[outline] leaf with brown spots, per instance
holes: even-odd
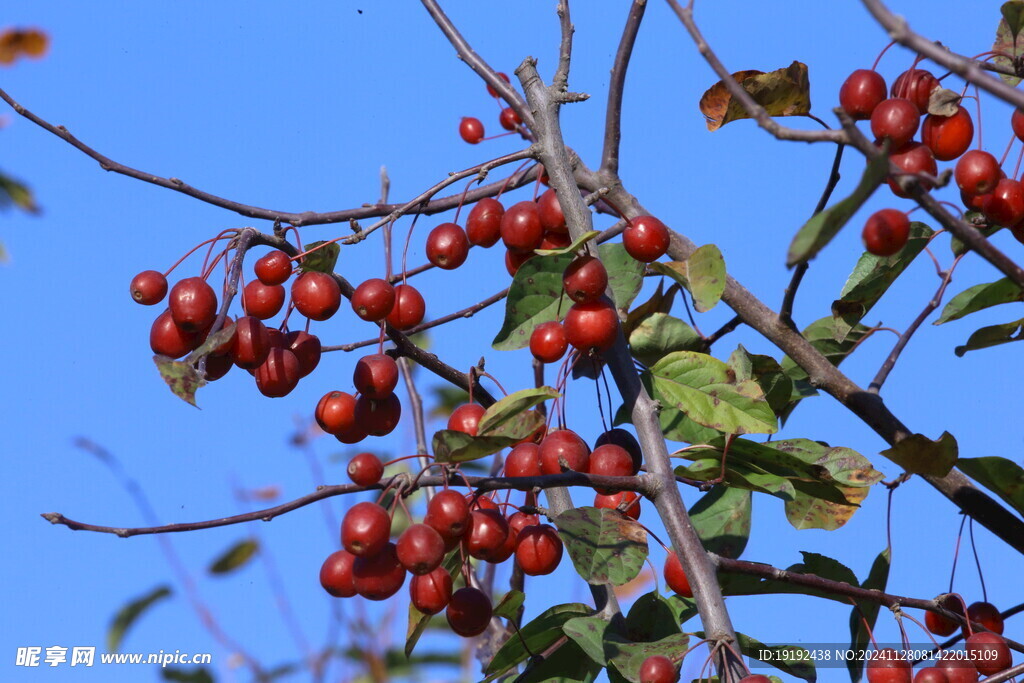
[[[991,59],[994,64],[1010,69],[1014,68],[1013,60],[1018,59],[1024,54],[1024,40],[1020,40],[1020,34],[1024,24],[1024,2],[1020,0],[1009,0],[1001,6],[1002,18],[997,27],[996,38],[992,48],[993,52],[999,53]],[[1016,86],[1022,79],[1010,75],[1000,74],[1001,78],[1011,86]]]
[[[582,507],[569,510],[555,517],[554,522],[577,571],[588,583],[595,585],[611,584],[622,585],[635,578],[642,568],[648,553],[646,532],[642,526],[617,511],[592,507]]]
[[[195,392],[207,383],[199,374],[197,370],[190,363],[174,360],[166,356],[156,355],[153,359],[161,375],[174,394],[191,405],[198,408],[195,399]]]
[[[859,507],[859,503],[867,496],[869,488],[839,487],[851,504],[842,504],[813,497],[797,490],[795,500],[785,502],[785,510],[788,521],[797,529],[814,529],[835,530],[846,524]]]
[[[939,439],[934,441],[921,434],[915,434],[901,440],[894,446],[881,452],[885,456],[912,474],[922,474],[943,477],[954,467],[958,457],[958,446],[954,437],[947,432],[943,432]]]
[[[767,73],[755,70],[735,72],[732,76],[770,116],[794,116],[807,115],[810,111],[809,79],[807,65],[795,60],[790,66]],[[706,118],[709,131],[714,131],[731,121],[751,118],[751,114],[731,95],[723,82],[719,81],[706,91],[700,100],[699,107]]]

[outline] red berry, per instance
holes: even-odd
[[[874,70],[858,69],[851,74],[842,85],[839,94],[840,106],[855,120],[869,120],[876,106],[885,99],[887,90],[884,78]]]
[[[349,393],[338,391],[333,391],[324,395],[318,403],[315,413],[315,418],[322,429],[326,432],[335,435],[352,430],[356,426],[355,413],[356,399]]]
[[[358,557],[368,557],[378,554],[388,542],[391,528],[391,520],[387,510],[383,507],[374,503],[364,501],[356,504],[348,510],[343,519],[341,526],[341,541],[346,550]]]
[[[514,277],[520,266],[535,255],[532,251],[519,253],[511,250],[507,250],[505,256],[505,264],[509,275]]]
[[[538,325],[531,334],[529,348],[534,357],[544,363],[553,363],[563,358],[568,346],[568,340],[563,326],[557,321],[550,321]]]
[[[891,91],[891,98],[904,98],[911,101],[921,115],[927,113],[931,92],[940,86],[939,82],[930,72],[920,69],[911,69],[900,74],[894,82]]]
[[[423,576],[413,576],[410,585],[410,596],[412,604],[421,612],[425,614],[437,614],[447,606],[452,596],[453,584],[450,574],[444,567],[438,567]]]
[[[379,553],[371,556],[357,557],[353,563],[353,584],[359,595],[368,599],[378,601],[385,600],[397,593],[404,583],[406,574],[397,557],[397,552],[393,543],[386,543]]]
[[[566,293],[573,301],[580,303],[594,301],[602,297],[608,286],[608,276],[607,271],[601,261],[590,255],[584,255],[577,258],[567,266],[563,274],[563,286]]]
[[[611,476],[630,476],[634,475],[633,466],[633,458],[623,447],[612,444],[598,446],[590,453],[589,473],[598,475]],[[598,493],[609,495],[615,491],[594,487]]]
[[[974,132],[974,126],[970,115],[965,107],[960,106],[952,116],[941,116],[930,114],[925,117],[922,129],[922,142],[930,149],[937,160],[948,161],[958,158],[967,151],[973,138]]]
[[[466,532],[469,527],[470,519],[470,511],[468,503],[462,495],[450,488],[436,493],[428,504],[424,522],[436,530],[447,541],[460,539]]]
[[[994,224],[1006,226],[1014,226],[1024,218],[1024,187],[1019,181],[1003,178],[998,181],[994,189],[990,194],[984,195],[982,210],[988,221]]]
[[[687,598],[693,598],[693,593],[678,556],[674,552],[670,552],[666,560],[664,567],[664,578],[671,590],[680,595]]]
[[[890,256],[900,251],[907,242],[909,237],[910,221],[904,213],[895,209],[883,209],[871,215],[865,225],[862,236],[867,251],[877,256]]]
[[[521,201],[506,210],[501,220],[500,227],[500,232],[503,243],[511,251],[522,253],[531,252],[538,248],[543,238],[544,229],[541,223],[538,207],[536,203],[531,201]]]
[[[263,364],[270,352],[272,345],[269,331],[261,321],[251,316],[242,316],[235,321],[236,329],[230,352],[232,358],[235,364],[241,368],[254,370]]]
[[[391,326],[399,330],[407,330],[421,323],[425,313],[425,303],[423,297],[412,285],[400,284],[394,287],[395,297],[394,307],[386,319]]]
[[[399,422],[401,415],[401,402],[393,392],[382,399],[374,399],[362,394],[356,401],[354,414],[356,422],[365,433],[375,436],[384,436],[392,432]]]
[[[351,300],[351,305],[354,312],[365,321],[378,322],[386,318],[392,311],[395,303],[395,295],[394,288],[387,281],[377,278],[373,278],[363,282],[355,288]]]
[[[498,93],[492,86],[488,84],[487,89],[487,93],[493,97],[499,97]],[[497,75],[499,77],[507,83],[510,83],[510,79],[508,75],[503,72],[498,72]]]
[[[283,397],[290,393],[297,385],[300,378],[300,372],[299,361],[292,352],[283,348],[274,347],[270,351],[266,359],[255,371],[256,385],[260,392],[266,397]]]
[[[289,279],[292,273],[293,266],[289,256],[284,251],[274,250],[259,258],[254,265],[254,271],[257,278],[264,284],[270,286],[281,285]]]
[[[178,327],[187,332],[199,332],[210,327],[217,315],[217,297],[214,291],[206,281],[200,277],[191,277],[180,281],[171,288],[168,303],[172,317]]]
[[[927,146],[917,142],[911,142],[890,155],[890,160],[904,172],[910,174],[917,174],[924,173],[934,176],[937,172],[936,163],[931,151]],[[891,175],[887,180],[890,189],[899,197],[906,198],[910,196],[899,185]],[[933,187],[929,181],[920,181],[921,186],[927,191]]]
[[[427,239],[426,246],[427,257],[430,262],[441,269],[450,270],[456,269],[464,263],[468,255],[470,244],[465,232],[456,223],[443,223],[432,230]]]
[[[490,621],[492,614],[492,607],[490,601],[485,594],[478,589],[468,586],[460,589],[453,594],[446,610],[446,617],[450,627],[455,633],[463,637],[473,637],[483,633]]]
[[[418,576],[427,574],[440,566],[445,554],[445,545],[444,541],[438,532],[430,526],[421,523],[409,526],[401,535],[396,545],[399,560],[404,568],[411,573]]]
[[[483,198],[476,203],[470,212],[466,224],[466,233],[470,244],[487,248],[493,246],[500,238],[500,229],[501,221],[505,211],[500,201],[492,198]]]
[[[661,655],[653,655],[644,659],[639,672],[639,677],[640,683],[676,683],[679,679],[679,674],[675,665],[669,658]]]
[[[533,477],[542,475],[540,464],[539,445],[532,443],[521,443],[512,448],[505,461],[505,476],[512,477]]]
[[[563,212],[561,208],[555,189],[552,188],[545,191],[539,198],[537,202],[538,213],[541,224],[545,230],[557,233],[566,234],[568,230]]]
[[[606,297],[596,301],[574,304],[569,310],[563,323],[569,344],[582,353],[603,352],[609,349],[615,343],[618,333],[618,316],[612,303]]]
[[[904,659],[901,653],[891,648],[885,648],[872,653],[868,659],[865,668],[869,683],[911,683],[912,675],[912,666],[909,660]]]
[[[990,676],[1000,672],[1010,667],[1012,663],[1009,647],[1003,637],[997,634],[988,632],[976,632],[965,640],[965,647],[977,670],[983,675]]]
[[[919,670],[913,679],[913,683],[948,683],[948,679],[945,672],[935,667],[926,667]]]
[[[331,595],[335,597],[351,597],[357,594],[353,582],[352,570],[355,556],[344,550],[340,550],[329,555],[322,565],[319,576],[322,587]]]
[[[321,345],[318,337],[301,330],[290,332],[285,336],[286,348],[294,353],[299,363],[300,377],[308,376],[317,366],[321,357]]]
[[[496,509],[473,509],[470,514],[470,520],[468,529],[463,538],[463,543],[468,554],[476,559],[487,560],[497,554],[505,542],[509,532],[507,520]]]
[[[471,117],[463,117],[460,122],[459,129],[459,134],[464,141],[470,144],[478,144],[484,137],[484,129],[483,125],[478,119]]]
[[[1016,137],[1020,140],[1024,141],[1024,112],[1018,109],[1015,109],[1011,117],[1011,127]]]
[[[168,292],[168,284],[164,275],[157,271],[147,270],[141,272],[134,277],[130,284],[130,292],[133,300],[143,305],[154,305],[162,301]]]
[[[535,526],[540,524],[538,515],[529,515],[518,510],[509,517],[508,522],[511,534],[518,536],[524,529],[530,526]]]
[[[362,394],[373,399],[383,399],[392,394],[397,385],[399,374],[398,366],[394,359],[385,354],[373,354],[361,358],[357,363],[354,370],[353,382],[357,390]]]
[[[541,242],[538,248],[547,250],[564,249],[570,246],[572,240],[568,232],[561,233],[553,231],[545,231]]]
[[[917,131],[920,124],[920,114],[913,102],[907,99],[895,97],[882,101],[874,110],[870,119],[872,132],[879,140],[890,139],[890,150],[897,150],[909,142]]]
[[[630,220],[629,225],[623,230],[623,243],[626,250],[634,259],[645,263],[649,263],[657,260],[666,253],[670,242],[670,234],[667,227],[658,219],[652,216],[639,216]]]
[[[293,283],[291,289],[291,298],[297,310],[306,317],[318,321],[327,320],[336,313],[340,306],[341,296],[340,289],[334,278],[326,273],[315,271],[309,271],[301,274]]]
[[[347,469],[347,473],[351,481],[360,486],[368,487],[379,483],[384,471],[384,465],[377,456],[372,453],[364,452],[356,455],[350,460]]]
[[[948,683],[977,683],[979,675],[973,663],[965,659],[961,659],[952,657],[946,657],[939,660],[935,665],[945,673]]]
[[[206,357],[205,379],[212,382],[222,378],[234,365],[230,355],[217,355],[211,354]]]
[[[522,122],[518,114],[510,107],[506,107],[499,113],[499,123],[505,130],[514,131]]]
[[[510,518],[506,518],[506,522],[509,526],[509,531],[503,543],[487,560],[490,564],[499,564],[503,563],[509,559],[516,550],[519,530],[511,528]]]
[[[639,471],[643,461],[642,451],[640,445],[631,433],[621,428],[614,428],[600,435],[595,443],[595,447],[601,446],[607,443],[618,445],[626,450],[631,456],[633,463],[633,468],[631,474],[635,474]]]
[[[598,493],[595,497],[594,507],[624,511],[624,514],[634,519],[638,519],[640,515],[641,509],[637,494],[631,491],[622,491],[608,495]]]
[[[286,294],[285,289],[282,285],[267,286],[257,279],[249,282],[243,290],[243,308],[246,314],[262,320],[270,318],[277,314],[283,306]]]
[[[1004,630],[1004,621],[998,609],[990,603],[984,602],[975,602],[968,607],[967,612],[969,619],[973,622],[981,624],[990,631],[998,634],[1002,634]]]
[[[993,191],[1001,177],[1001,171],[999,163],[993,155],[985,151],[976,149],[966,152],[958,161],[955,167],[954,176],[958,186],[961,190],[971,195],[987,194]]]
[[[563,544],[554,528],[546,524],[525,527],[518,536],[515,551],[517,563],[525,574],[533,576],[546,575],[554,571],[560,563],[563,551]]]
[[[153,322],[150,332],[150,347],[155,354],[167,356],[173,358],[179,358],[185,355],[198,346],[199,337],[196,333],[184,331],[176,325],[169,310],[165,310]]]
[[[544,438],[539,447],[539,452],[542,474],[557,474],[562,472],[562,463],[563,459],[570,470],[581,472],[589,472],[590,458],[590,450],[586,443],[573,431],[566,429],[552,431]]]
[[[463,432],[472,436],[477,436],[479,422],[486,409],[482,405],[470,403],[458,406],[452,413],[447,424],[447,429]]]

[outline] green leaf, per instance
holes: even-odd
[[[648,552],[646,531],[640,524],[614,510],[591,507],[580,507],[563,512],[553,519],[577,572],[589,583],[595,585],[611,584],[616,586],[625,584],[635,578],[643,567]]]
[[[787,674],[811,682],[816,681],[816,669],[809,652],[803,648],[791,645],[767,645],[747,635],[737,632],[737,643],[742,654],[752,659],[760,661],[757,656],[766,650],[775,653],[767,663]],[[698,632],[694,635],[700,638],[705,637],[703,632]]]
[[[735,374],[726,364],[706,354],[684,351],[679,351],[668,355],[650,368],[656,399],[686,413],[689,418],[702,425],[722,432],[738,434],[757,433],[774,433],[778,428],[776,417],[765,399],[763,391],[757,383],[751,380],[736,381]]]
[[[1006,22],[1011,35],[1019,37],[1024,24],[1024,2],[1021,0],[1010,0],[1002,4],[1000,10],[1003,18]]]
[[[489,675],[508,671],[530,657],[529,652],[540,652],[548,648],[563,636],[562,625],[573,618],[587,616],[593,613],[593,609],[579,602],[554,606],[546,610],[520,629],[519,637],[513,636],[502,645],[485,669],[485,673]]]
[[[217,575],[226,574],[235,571],[244,565],[255,556],[259,549],[258,541],[250,538],[237,542],[212,562],[208,570],[210,574]]]
[[[432,445],[436,462],[464,462],[481,458],[499,451],[531,435],[544,424],[544,417],[535,411],[527,410],[506,418],[500,426],[492,427],[489,435],[473,436],[457,430],[440,430],[434,434]]]
[[[777,461],[820,480],[830,481],[849,487],[863,487],[870,486],[882,480],[883,475],[874,469],[866,458],[852,449],[841,447],[832,447],[825,443],[804,439],[787,439],[761,444],[753,444],[744,440],[742,446],[755,448],[762,458],[771,457],[762,447],[786,456],[785,460]],[[797,461],[808,466],[808,470],[801,468]]]
[[[40,209],[35,202],[32,191],[24,184],[5,174],[0,173],[0,209],[5,209],[12,205],[17,207],[30,213],[39,213]]]
[[[777,413],[781,412],[790,401],[793,390],[793,384],[791,379],[782,369],[779,363],[771,356],[756,354],[751,354],[740,344],[728,360],[728,365],[735,371],[737,379],[742,380],[750,379],[756,381],[761,387],[765,395],[766,400],[773,411]]]
[[[607,620],[600,617],[577,617],[567,621],[563,626],[563,632],[595,663],[603,667],[608,665],[604,650],[604,640],[605,634],[610,624]]]
[[[913,474],[923,474],[941,477],[947,475],[957,461],[958,447],[955,438],[947,432],[943,432],[939,439],[934,441],[921,434],[915,434],[900,441],[894,446],[880,453]]]
[[[729,486],[768,494],[787,501],[795,498],[796,493],[792,484],[784,477],[766,472],[761,469],[734,462],[727,462],[725,481]],[[710,481],[720,476],[720,458],[702,458],[685,467],[679,466],[673,471],[676,475],[699,481]]]
[[[326,241],[317,241],[304,246],[307,252],[317,249],[316,250],[306,255],[299,263],[299,271],[304,272],[316,271],[329,274],[333,274],[340,252],[340,246],[335,241],[318,249],[319,245],[324,245]]]
[[[512,589],[506,593],[493,609],[493,616],[509,619],[515,619],[521,606],[522,606],[525,600],[525,594],[520,591]]]
[[[680,632],[677,610],[673,606],[668,599],[656,592],[652,591],[641,596],[636,600],[626,616],[626,637],[632,642],[653,642]]]
[[[525,671],[521,678],[515,679],[521,683],[567,683],[574,682],[589,683],[595,680],[600,671],[600,667],[591,661],[576,644],[570,641],[566,641],[542,661]]]
[[[962,458],[958,460],[957,467],[967,475],[997,495],[1020,514],[1024,516],[1024,469],[1016,463],[1005,458],[997,456],[987,456],[974,458]]]
[[[1014,65],[1012,59],[1020,57],[1024,50],[1024,41],[1018,40],[1024,15],[1024,4],[1018,0],[1010,0],[1001,6],[1002,18],[998,24],[996,37],[992,50],[997,53],[1003,53],[992,58],[994,64],[1012,69]],[[1011,86],[1015,86],[1022,80],[1013,76],[1000,74],[1001,78]]]
[[[706,312],[715,306],[720,300],[726,284],[726,271],[723,257],[718,247],[713,244],[709,244],[700,247],[690,255],[686,262],[688,279],[695,309],[699,312]]]
[[[650,656],[661,655],[670,659],[678,666],[689,645],[689,635],[680,632],[654,642],[633,643],[616,634],[606,631],[603,645],[606,659],[629,681],[638,681],[640,668],[644,660]]]
[[[802,226],[794,238],[789,248],[786,265],[791,267],[811,259],[834,238],[839,231],[868,199],[886,178],[889,170],[889,156],[884,154],[870,160],[857,187],[851,195],[814,216]]]
[[[851,642],[850,650],[854,652],[861,652],[867,649],[870,639],[870,630],[874,630],[880,607],[879,603],[867,601],[859,601],[856,607],[851,611],[850,620]],[[862,588],[872,590],[885,591],[889,574],[891,561],[890,552],[888,547],[877,556],[866,580],[861,584]],[[864,662],[858,658],[850,658],[846,662],[852,681],[858,681],[862,678]]]
[[[971,313],[1001,304],[1024,301],[1024,291],[1007,277],[994,282],[976,285],[958,294],[947,303],[940,316],[933,324],[937,325],[962,318]]]
[[[583,233],[583,234],[566,247],[553,249],[536,249],[534,254],[545,256],[550,255],[575,254],[582,246],[590,241],[600,234],[600,231],[593,230]]]
[[[822,498],[818,492],[809,492],[797,482],[793,482],[797,493],[794,499],[785,503],[785,513],[790,524],[798,530],[807,529],[835,530],[846,524],[859,507],[859,503],[868,495],[868,488],[840,488],[840,492],[848,502],[841,502]]]
[[[191,405],[198,408],[195,399],[195,392],[207,383],[190,363],[174,360],[166,356],[155,355],[153,359],[162,377],[175,395]]]
[[[572,303],[568,298],[563,298],[562,274],[574,258],[571,254],[545,256],[536,256],[523,263],[515,274],[505,304],[505,315],[502,328],[492,342],[494,350],[515,350],[529,345],[529,338],[537,325],[564,317]]]
[[[960,358],[969,351],[982,349],[1013,342],[1024,340],[1024,318],[1018,321],[980,328],[973,333],[964,345],[955,347],[954,352]]]
[[[862,255],[843,288],[839,298],[832,303],[832,313],[836,321],[836,339],[842,341],[855,325],[861,321],[887,290],[924,248],[934,231],[921,222],[912,222],[910,228],[910,238],[904,247],[894,255],[886,257],[877,256],[866,252]]]
[[[537,388],[521,390],[506,396],[488,408],[481,417],[478,426],[478,435],[483,436],[490,436],[498,433],[499,429],[524,412],[547,400],[558,398],[561,394],[550,387],[545,386]]]
[[[607,271],[613,299],[617,308],[627,310],[641,290],[645,268],[645,264],[638,261],[630,256],[623,245],[619,243],[599,245],[599,256]],[[561,288],[561,270],[558,275],[559,279],[559,288]]]
[[[665,293],[663,280],[659,280],[655,291],[647,301],[634,307],[627,315],[626,320],[622,325],[624,335],[628,339],[639,324],[655,313],[668,314],[671,310],[675,293],[680,289],[677,285],[670,286],[669,290]]]
[[[702,497],[689,511],[692,523],[706,550],[728,558],[738,558],[744,550],[750,535],[751,515],[751,495],[749,491],[718,484]]]
[[[732,76],[770,116],[788,116],[807,115],[810,111],[810,89],[807,65],[795,60],[790,66],[767,73],[751,70],[734,73]],[[699,103],[699,108],[706,118],[708,131],[714,131],[731,121],[751,118],[746,108],[733,98],[720,80],[704,93]]]
[[[837,582],[844,582],[854,586],[860,585],[853,571],[848,567],[839,561],[827,556],[802,550],[803,563],[791,566],[788,570],[812,574]],[[845,597],[840,600],[846,601]]]
[[[853,350],[867,332],[868,328],[859,324],[843,337],[842,341],[836,341],[837,337],[842,336],[838,330],[836,320],[829,315],[812,323],[803,330],[802,336],[830,362],[838,367]],[[780,366],[793,382],[792,404],[783,412],[783,421],[801,400],[807,397],[817,395],[817,390],[810,385],[808,373],[787,355],[782,359]]]
[[[139,617],[157,602],[170,596],[172,592],[168,586],[162,584],[145,595],[129,602],[119,610],[113,619],[107,633],[107,652],[117,652],[127,632]]]
[[[633,355],[643,364],[652,365],[665,356],[672,352],[685,350],[696,351],[704,347],[703,340],[688,324],[673,316],[660,312],[649,315],[639,322],[629,335],[629,342]]]

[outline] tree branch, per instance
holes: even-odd
[[[563,93],[567,90],[572,51],[572,40],[575,28],[571,22],[569,5],[568,0],[559,0],[556,10],[559,18],[561,39],[560,41],[558,65],[552,81],[554,87]]]
[[[619,148],[621,137],[621,112],[626,75],[637,35],[647,6],[647,0],[633,0],[625,24],[611,72],[606,110],[604,140],[601,162],[599,171],[617,175],[619,166]]]

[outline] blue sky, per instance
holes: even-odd
[[[40,673],[11,666],[18,646],[103,646],[107,624],[121,604],[174,577],[153,537],[123,539],[48,526],[38,515],[53,510],[83,521],[128,526],[144,524],[133,502],[99,462],[72,444],[76,437],[88,437],[114,453],[147,494],[162,522],[191,521],[241,513],[231,488],[277,485],[288,500],[316,487],[306,457],[287,443],[297,420],[307,420],[323,392],[347,388],[357,355],[332,354],[288,398],[265,400],[239,370],[199,393],[200,412],[169,394],[153,367],[146,339],[154,311],[131,303],[127,283],[140,269],[165,269],[192,246],[226,228],[269,227],[173,192],[108,173],[69,146],[6,110],[0,168],[30,184],[45,212],[37,217],[5,212],[0,236],[12,259],[0,269],[7,357],[4,386],[3,537],[9,558],[0,571],[8,590],[0,639],[4,680],[157,681],[157,670],[127,667]],[[6,4],[1,25],[42,27],[53,40],[47,57],[0,70],[0,85],[21,103],[114,159],[242,202],[292,211],[341,209],[377,201],[380,165],[388,166],[393,200],[411,197],[451,172],[519,148],[511,136],[471,147],[457,138],[459,117],[477,116],[496,132],[498,108],[419,6],[364,2],[256,3],[226,2],[194,5],[63,2]],[[833,156],[830,146],[775,142],[748,121],[708,134],[695,103],[715,79],[665,4],[653,2],[641,30],[626,91],[621,174],[627,186],[659,217],[700,244],[717,243],[732,274],[775,309],[790,276],[783,263],[790,237],[813,210]],[[204,576],[204,567],[229,545],[253,532],[268,546],[306,638],[321,643],[331,606],[315,580],[320,563],[338,541],[323,512],[339,517],[349,501],[334,500],[249,529],[235,526],[170,538],[223,629],[268,665],[296,659],[298,649],[270,595],[265,567],[256,561],[228,579]],[[910,428],[933,437],[949,429],[967,456],[999,454],[1020,461],[1018,358],[1013,345],[954,357],[952,350],[976,328],[1020,317],[1006,306],[954,324],[921,328],[883,390],[886,403]],[[887,39],[858,3],[792,2],[783,7],[732,1],[698,4],[697,18],[709,41],[729,68],[773,70],[798,59],[810,65],[813,112],[830,122],[842,79],[853,69],[869,67]],[[893,516],[894,560],[890,591],[926,598],[945,591],[959,517],[950,503],[917,478],[896,493]],[[745,557],[787,567],[803,549],[836,557],[862,577],[885,544],[885,494],[879,488],[841,532],[795,531],[785,522],[781,502],[755,495],[753,533]],[[594,97],[563,109],[565,139],[593,167],[600,151],[605,90],[625,11],[622,3],[598,2],[575,5],[575,57],[569,86]],[[554,3],[500,4],[445,2],[453,21],[490,64],[509,73],[529,54],[549,80],[558,54]],[[730,598],[735,627],[766,642],[846,642],[848,608],[806,597]],[[176,597],[153,608],[128,635],[122,650],[212,652],[219,680],[247,680],[203,628],[175,584]],[[486,354],[488,369],[511,389],[530,385],[528,354],[488,348],[501,322],[500,305],[432,334],[432,349],[455,367],[467,368]],[[811,266],[794,314],[801,326],[825,315],[861,252],[859,226],[872,209],[910,206],[882,189]],[[969,55],[989,50],[999,4],[891,2],[917,30]],[[876,454],[886,444],[842,407],[827,397],[804,402],[782,433],[856,448],[892,478],[899,469]],[[476,251],[459,272],[421,275],[430,318],[461,308],[507,285],[499,249]],[[868,317],[900,329],[909,324],[938,285],[931,264],[921,258]],[[990,599],[1002,608],[1021,602],[1020,558],[981,528],[976,532]],[[556,593],[583,601],[588,593],[567,562],[554,575],[528,582],[527,613],[539,613]],[[342,251],[338,270],[355,283],[384,272],[379,238]],[[854,380],[867,385],[894,340],[880,333],[842,367]],[[313,327],[327,344],[373,337],[373,328],[344,309],[336,318]],[[592,442],[600,431],[590,387],[576,392],[569,423]],[[984,101],[987,148],[1000,155],[1010,135],[1007,107]],[[345,480],[338,445],[321,438],[312,448],[330,483]],[[964,259],[950,293],[1000,276],[978,258]],[[714,350],[723,359],[741,342],[753,352],[773,353],[768,343],[742,328]],[[409,420],[372,448],[397,455],[413,451]],[[880,66],[889,82],[913,60],[907,51],[892,49]],[[848,152],[836,198],[850,192],[864,162]],[[970,602],[981,597],[975,569],[965,561],[956,582]],[[422,240],[440,217],[419,221],[409,263],[424,262]],[[305,227],[303,241],[334,238],[347,227]],[[706,333],[730,318],[721,305],[697,321]],[[994,241],[1015,257],[1022,247],[1003,232]],[[879,637],[892,641],[896,623],[882,614]],[[191,258],[180,273],[194,275],[202,259]],[[935,251],[947,265],[950,252],[941,239]],[[1023,639],[1019,624],[1011,623],[1007,634]],[[404,622],[390,636],[401,645]],[[700,494],[683,491],[689,506]],[[424,391],[435,382],[421,372]]]

